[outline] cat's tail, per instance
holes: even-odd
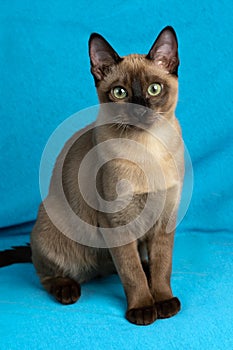
[[[0,267],[2,267],[10,265],[17,263],[27,263],[32,262],[31,254],[32,255],[30,244],[28,243],[27,245],[23,246],[14,246],[10,249],[0,251]]]

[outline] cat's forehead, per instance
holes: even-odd
[[[119,69],[124,75],[126,77],[130,80],[136,76],[142,80],[149,80],[155,78],[157,78],[163,80],[167,80],[168,76],[168,74],[152,61],[146,58],[146,55],[138,54],[132,54],[130,55],[124,56],[122,61],[121,61],[119,65]]]
[[[146,89],[150,84],[155,83],[160,83],[175,89],[177,89],[177,79],[174,75],[169,74],[160,67],[152,60],[146,58],[146,55],[138,54],[131,54],[123,57],[119,63],[112,66],[108,73],[100,83],[98,86],[98,90],[102,89],[103,91],[107,91],[114,86],[118,85],[129,89],[136,80],[138,84]]]

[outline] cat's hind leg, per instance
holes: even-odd
[[[54,296],[56,300],[62,304],[67,305],[75,303],[80,297],[81,295],[81,288],[79,284],[75,281],[72,279],[68,277],[61,277],[57,276],[59,277],[47,277],[41,278],[41,282],[47,291]]]

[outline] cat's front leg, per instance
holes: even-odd
[[[146,276],[142,267],[137,247],[137,242],[133,242],[126,245],[110,249],[116,268],[123,284],[127,300],[128,308],[127,306],[126,318],[131,322],[138,325],[147,325],[152,323],[156,320],[157,316],[156,305],[154,304],[154,300],[150,292]]]
[[[143,269],[138,249],[138,241],[126,230],[125,232],[119,231],[114,231],[114,228],[119,227],[124,227],[125,221],[129,216],[129,212],[122,211],[115,214],[108,214],[108,215],[99,213],[99,218],[98,218],[100,230],[107,245],[108,246],[117,271],[123,285],[127,300],[127,304],[126,319],[132,323],[139,325],[148,325],[154,322],[157,318],[156,306],[152,295],[151,294],[146,275]],[[129,244],[124,240],[125,244],[120,238],[122,238],[127,236]],[[133,240],[129,239],[130,236]]]
[[[174,236],[174,231],[170,233],[166,232],[165,228],[161,227],[159,229],[152,233],[149,240],[148,245],[149,266],[150,270],[150,289],[154,299],[157,310],[157,318],[168,318],[173,316],[178,313],[181,307],[180,302],[178,298],[173,296],[171,288],[170,281],[172,266],[172,256]]]

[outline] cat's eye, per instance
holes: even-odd
[[[123,99],[127,97],[128,95],[127,90],[122,87],[116,87],[112,89],[112,93],[115,98],[119,99]]]
[[[154,96],[156,96],[160,94],[162,90],[162,85],[159,83],[155,83],[151,84],[148,88],[148,91],[149,95]]]

